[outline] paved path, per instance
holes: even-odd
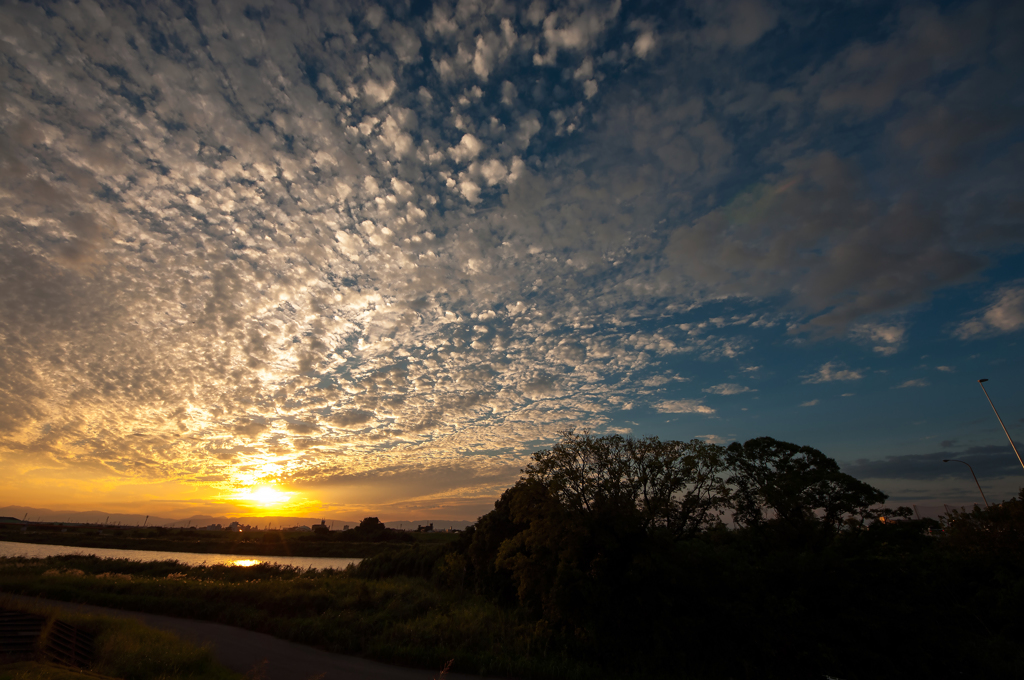
[[[357,657],[331,653],[312,647],[286,641],[264,634],[222,624],[25,596],[0,593],[0,597],[16,603],[40,605],[79,612],[137,619],[152,627],[173,632],[185,639],[202,645],[209,644],[219,663],[239,673],[247,673],[256,680],[431,680],[439,675],[438,671],[421,670],[381,663]],[[444,675],[445,680],[481,680],[481,676],[451,673]]]

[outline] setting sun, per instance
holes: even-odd
[[[280,505],[286,503],[292,498],[293,494],[281,491],[271,486],[261,486],[242,491],[237,497],[240,500],[247,501],[265,507]]]

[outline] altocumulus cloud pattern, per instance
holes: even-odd
[[[171,477],[228,486],[273,478],[305,483],[409,471],[448,470],[460,477],[460,495],[494,495],[521,466],[522,455],[564,425],[604,426],[628,409],[713,417],[711,397],[753,391],[734,381],[682,395],[662,388],[685,381],[685,362],[739,357],[754,350],[753,329],[773,328],[795,338],[842,337],[892,355],[905,339],[904,309],[982,272],[994,253],[1021,246],[1021,132],[1022,6],[1011,2],[814,9],[750,0],[653,5],[610,3],[145,2],[134,5],[85,2],[11,3],[0,8],[2,175],[0,206],[0,425],[5,462],[39,460],[144,477]],[[1022,285],[1011,280],[955,332],[965,337],[1024,326]],[[744,305],[744,313],[683,324],[678,316],[728,298]],[[853,370],[824,365],[821,380]]]

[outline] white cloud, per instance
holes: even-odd
[[[511,106],[515,104],[518,97],[518,93],[517,89],[513,83],[507,80],[502,83],[501,91],[502,93],[502,103],[506,106]]]
[[[1024,328],[1024,286],[1015,285],[1003,288],[995,294],[993,302],[982,310],[973,318],[960,324],[953,332],[954,336],[964,340],[976,337],[982,337],[1017,331]]]
[[[801,403],[799,407],[809,407],[817,405],[820,401],[818,399],[814,399],[809,401]]]
[[[955,368],[954,367],[946,366],[936,366],[936,369],[942,372],[951,373],[955,372]]]
[[[912,379],[908,380],[901,384],[893,387],[892,389],[899,389],[915,387],[926,387],[931,384],[925,379]]]
[[[562,394],[552,377],[544,376],[533,379],[523,385],[523,394],[527,397],[533,400],[557,397]]]
[[[855,340],[871,344],[877,343],[872,350],[887,357],[896,354],[905,338],[906,328],[901,324],[889,324],[866,323],[853,326],[848,334]]]
[[[731,395],[749,392],[756,391],[748,387],[730,383],[723,383],[701,390],[704,392],[719,395]]]
[[[480,169],[480,173],[485,179],[489,187],[493,186],[506,178],[508,172],[502,162],[496,159],[491,159],[481,164]]]
[[[379,82],[375,80],[369,80],[364,85],[364,91],[367,97],[374,103],[381,104],[389,100],[395,90],[396,84],[393,80],[384,82]]]
[[[337,412],[332,414],[326,418],[326,422],[331,425],[343,429],[357,429],[368,426],[374,420],[374,414],[368,411],[354,410]]]
[[[494,65],[495,55],[495,47],[488,43],[495,41],[495,36],[489,35],[490,41],[483,35],[477,36],[476,49],[473,59],[473,71],[484,80],[486,80]]]
[[[863,378],[863,374],[858,371],[844,368],[843,364],[836,362],[827,362],[821,366],[817,372],[812,374],[801,376],[803,384],[814,384],[828,382],[858,380]]]
[[[656,39],[654,33],[649,31],[645,31],[639,35],[633,45],[633,51],[635,55],[641,58],[647,58],[648,54],[653,50],[656,44]]]
[[[564,8],[551,13],[543,20],[543,36],[549,48],[549,54],[540,63],[553,63],[553,55],[557,49],[585,50],[591,47],[598,37],[617,16],[621,7],[620,1],[606,4],[604,11],[598,6],[586,7],[580,14],[575,14],[572,9]]]
[[[700,400],[682,399],[677,400],[666,400],[655,403],[653,406],[659,413],[677,413],[681,414],[688,413],[714,414],[715,410],[705,405]]]
[[[410,198],[414,193],[414,189],[411,184],[396,177],[391,179],[391,184],[393,189],[397,195],[403,198]]]
[[[342,253],[348,258],[353,261],[358,261],[364,249],[365,245],[359,236],[346,231],[340,231],[335,235],[338,242]]]
[[[665,375],[654,375],[641,381],[641,384],[647,387],[659,387],[672,382],[688,382],[689,379],[678,375]]]
[[[539,115],[536,111],[531,111],[518,121],[518,131],[515,138],[520,149],[525,149],[529,146],[531,138],[541,130],[542,126]]]
[[[707,434],[705,435],[696,435],[695,439],[701,439],[709,443],[722,445],[723,444],[734,439],[732,435],[725,437],[714,434]]]
[[[414,146],[412,137],[402,129],[401,125],[392,116],[388,116],[383,123],[381,138],[385,143],[393,149],[398,156],[404,156],[411,152]]]
[[[483,148],[482,142],[473,135],[468,133],[462,137],[458,145],[449,149],[449,155],[455,160],[459,162],[475,159]]]
[[[461,193],[469,203],[474,204],[478,203],[480,201],[479,196],[481,192],[481,187],[471,180],[464,180],[458,184]]]

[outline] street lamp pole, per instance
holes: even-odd
[[[983,384],[989,380],[987,379],[979,379],[978,382],[982,388],[1002,428],[1009,441],[1012,448],[1023,468],[1024,468],[1024,461],[1017,450],[1015,445],[997,411]]]
[[[953,462],[959,462],[965,464],[969,468],[978,488],[979,492],[980,492],[987,509],[990,509],[990,506],[977,478],[970,464],[964,461],[953,459],[944,459],[943,461],[944,463]]]

